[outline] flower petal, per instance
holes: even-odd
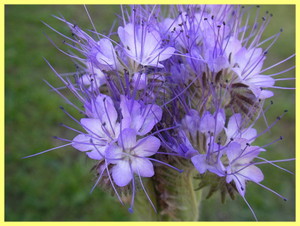
[[[241,170],[237,173],[245,177],[246,181],[247,180],[253,181],[257,183],[261,182],[264,178],[264,176],[261,170],[257,167],[253,165],[249,165],[249,166]]]
[[[135,130],[130,128],[125,128],[120,134],[118,140],[118,145],[123,148],[125,149],[129,149],[133,148],[136,144],[136,132]]]
[[[191,159],[192,162],[195,167],[200,174],[202,174],[206,172],[208,168],[208,166],[206,162],[206,154],[200,154],[193,156]]]
[[[136,146],[134,149],[135,154],[141,157],[145,157],[154,155],[158,150],[161,144],[160,140],[157,138],[153,136],[149,136],[144,138],[138,141]]]
[[[128,161],[118,161],[118,162],[112,169],[112,176],[114,181],[117,185],[121,187],[125,186],[132,180],[133,176],[133,172],[131,172],[130,166]]]
[[[91,136],[84,134],[80,134],[78,135],[74,138],[72,142],[72,146],[76,149],[80,151],[89,151],[93,149],[94,149],[94,148],[90,141],[91,140]]]
[[[132,162],[132,168],[135,173],[138,174],[143,177],[151,177],[155,174],[154,173],[153,165],[150,160],[143,158],[134,158],[134,160]]]

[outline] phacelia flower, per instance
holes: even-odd
[[[109,163],[114,164],[113,168],[111,170],[114,181],[119,187],[125,186],[132,180],[135,174],[136,174],[142,177],[152,177],[154,174],[154,170],[153,166],[151,162],[147,157],[154,155],[158,150],[161,144],[159,139],[154,136],[148,136],[141,139],[137,140],[137,134],[135,130],[130,128],[125,128],[120,134],[117,143],[110,145],[106,152],[106,158],[108,159]]]
[[[128,56],[133,60],[138,63],[144,66],[150,66],[162,68],[164,66],[160,62],[170,58],[175,51],[174,47],[162,47],[161,39],[160,35],[158,31],[154,30],[147,26],[129,23],[122,27],[118,27],[118,34],[121,41],[124,46],[125,51]]]

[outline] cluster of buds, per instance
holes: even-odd
[[[246,183],[251,181],[283,197],[260,183],[264,178],[262,171],[255,165],[267,163],[276,166],[276,161],[269,161],[259,156],[268,145],[258,146],[254,144],[256,138],[270,130],[285,113],[259,134],[254,127],[256,122],[264,113],[264,101],[273,96],[272,88],[282,88],[275,85],[277,76],[293,68],[271,75],[267,73],[270,69],[291,59],[293,55],[267,68],[263,68],[268,52],[279,36],[281,31],[262,40],[263,33],[273,15],[267,12],[262,19],[257,16],[251,23],[249,9],[241,6],[216,5],[170,6],[166,11],[159,6],[143,6],[121,7],[122,15],[117,32],[106,35],[97,32],[92,21],[94,29],[88,33],[63,18],[55,17],[70,27],[73,36],[69,37],[48,26],[67,40],[63,42],[72,49],[71,53],[63,52],[77,62],[77,72],[72,75],[64,76],[56,72],[53,67],[49,64],[57,76],[81,103],[83,109],[73,103],[56,88],[50,86],[71,105],[82,113],[83,117],[78,120],[63,109],[82,129],[81,131],[62,125],[78,134],[71,140],[57,138],[68,143],[57,148],[70,145],[96,162],[95,170],[98,176],[94,188],[99,185],[106,188],[110,187],[122,203],[124,194],[129,194],[131,198],[129,211],[133,211],[137,190],[143,190],[152,207],[161,213],[168,211],[153,202],[143,181],[148,177],[153,181],[156,192],[161,199],[168,199],[164,186],[167,180],[164,176],[164,172],[172,170],[176,176],[187,170],[196,170],[199,188],[217,183],[222,194],[240,194],[252,211],[245,197]]]

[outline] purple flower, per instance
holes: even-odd
[[[119,135],[120,131],[120,124],[117,120],[118,116],[117,112],[110,97],[103,95],[99,95],[96,99],[95,103],[92,106],[92,111],[88,114],[93,118],[84,118],[80,120],[80,124],[86,131],[86,133],[82,133],[78,135],[73,139],[72,144],[73,147],[80,151],[86,152],[87,156],[93,159],[100,160],[104,158],[104,153],[109,144],[115,142]]]
[[[261,48],[256,48],[246,49],[244,46],[243,48],[241,43],[235,39],[231,39],[226,46],[227,57],[230,58],[231,70],[236,73],[237,77],[234,77],[232,83],[238,83],[240,82],[250,87],[249,88],[257,98],[264,99],[268,98],[274,95],[272,91],[266,90],[262,90],[262,88],[270,88],[275,84],[275,80],[270,76],[261,74],[262,69],[264,61],[266,58],[265,54]]]
[[[233,142],[228,145],[225,150],[229,161],[229,165],[226,169],[226,182],[229,183],[232,181],[234,181],[240,195],[244,196],[246,189],[246,181],[253,181],[257,183],[261,182],[264,178],[263,174],[259,168],[252,164],[252,160],[258,156],[260,152],[265,150],[259,147],[255,146],[250,146],[246,143],[246,139],[244,142],[239,143]]]
[[[124,46],[124,49],[127,55],[136,62],[144,66],[150,66],[162,68],[164,67],[160,62],[165,60],[171,57],[176,50],[172,47],[161,47],[161,38],[159,33],[155,30],[151,30],[148,26],[129,23],[122,27],[118,27],[118,34],[121,41]]]
[[[153,166],[151,162],[147,157],[154,155],[158,150],[161,144],[159,139],[153,136],[148,136],[141,139],[137,140],[137,134],[135,130],[130,128],[127,128],[122,131],[119,136],[117,143],[110,145],[106,151],[105,155],[109,162],[109,163],[114,164],[113,168],[111,170],[113,179],[116,184],[121,187],[126,186],[133,178],[135,173],[136,174],[142,177],[151,177],[154,175],[154,171]]]
[[[225,176],[225,168],[221,160],[221,158],[223,154],[222,146],[220,144],[214,143],[208,141],[207,144],[207,153],[205,154],[198,154],[192,157],[191,160],[193,164],[200,174],[204,174],[207,170],[221,177]]]
[[[86,64],[86,68],[87,67],[84,75],[79,78],[79,83],[81,83],[84,85],[88,86],[89,91],[95,90],[97,89],[104,84],[105,84],[106,80],[106,77],[104,73],[98,68],[90,62],[87,62]]]
[[[231,140],[244,139],[245,139],[250,143],[254,141],[252,138],[256,137],[257,133],[256,129],[252,128],[252,126],[247,126],[247,120],[243,119],[241,114],[239,113],[237,114],[235,114],[230,117],[228,123],[227,128],[225,128],[225,130],[227,138],[227,143]]]
[[[128,99],[127,97],[123,96],[121,96],[121,100],[120,105],[122,113],[123,119],[124,128],[130,128],[135,129],[136,133],[139,135],[144,135],[150,132],[157,123],[161,120],[162,116],[162,110],[158,105],[154,104],[148,104],[146,105],[142,103],[140,103],[132,99]]]
[[[118,60],[116,52],[110,40],[106,38],[103,38],[98,41],[96,46],[95,47],[96,54],[95,54],[99,68],[110,71],[112,70],[119,69],[120,71],[121,67],[119,60]]]

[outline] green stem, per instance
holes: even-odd
[[[195,190],[196,186],[194,177],[197,175],[197,171],[189,165],[179,163],[179,168],[184,170],[183,173],[179,173],[171,169],[164,167],[157,168],[154,178],[146,180],[145,186],[148,193],[156,208],[157,214],[152,208],[149,201],[143,191],[140,191],[136,198],[135,208],[136,212],[133,216],[133,220],[150,221],[199,221],[199,212],[201,195],[202,191],[200,190]]]

